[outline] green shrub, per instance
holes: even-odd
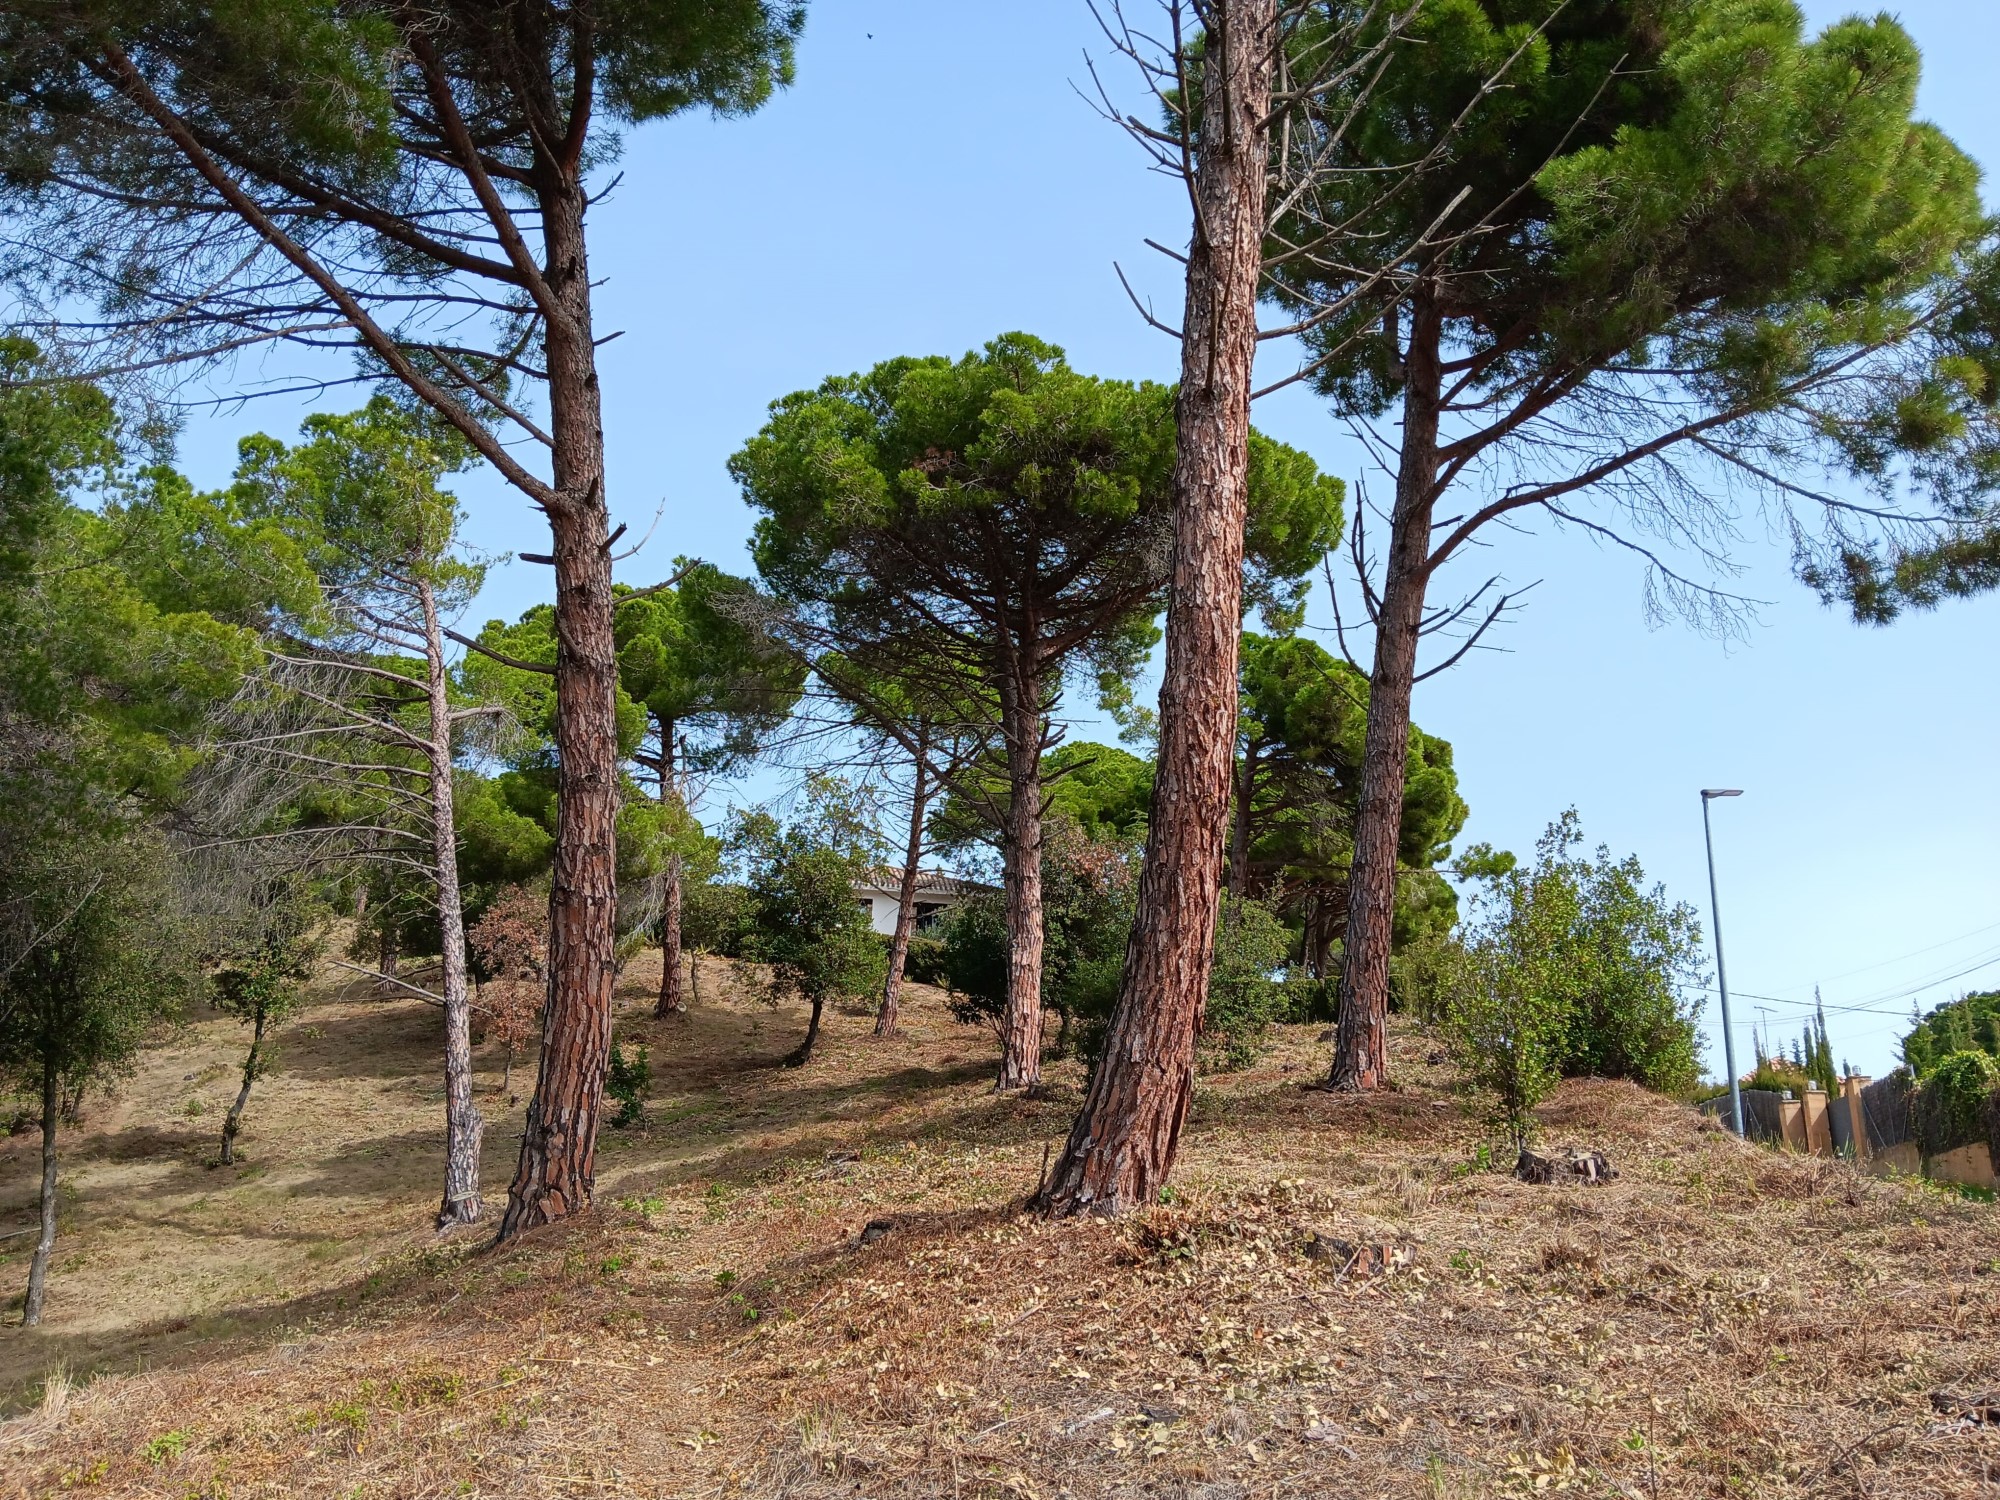
[[[1945,1055],[1921,1080],[1916,1093],[1914,1122],[1920,1147],[1927,1157],[1987,1138],[1995,1091],[2000,1088],[2000,1065],[1984,1051],[1964,1050]]]
[[[1303,975],[1293,975],[1274,983],[1275,997],[1273,1021],[1282,1024],[1304,1024],[1331,1025],[1337,1020],[1338,979],[1334,978],[1317,979]]]
[[[1457,1036],[1457,1049],[1469,1057],[1494,1038],[1519,1032],[1522,1047],[1520,1082],[1539,1077],[1546,1065],[1557,1076],[1625,1077],[1659,1093],[1681,1095],[1699,1079],[1698,985],[1700,978],[1700,927],[1686,903],[1669,904],[1660,885],[1648,887],[1636,858],[1615,859],[1601,846],[1590,859],[1575,853],[1583,838],[1573,809],[1546,830],[1531,868],[1498,861],[1471,872],[1485,884],[1474,900],[1473,916],[1453,938],[1415,946],[1403,956],[1402,972],[1415,1012],[1449,1031],[1470,1027],[1480,1041]],[[1533,1008],[1513,1023],[1491,1012],[1495,1004]],[[1500,986],[1494,994],[1474,999],[1464,989],[1473,982]],[[1475,1060],[1476,1073],[1502,1064]]]
[[[946,945],[943,936],[922,933],[911,935],[906,953],[904,975],[909,982],[942,987],[947,981],[945,962]]]
[[[622,1128],[638,1123],[643,1117],[644,1103],[650,1092],[651,1083],[648,1048],[640,1044],[629,1057],[620,1044],[614,1043],[610,1055],[605,1091],[620,1107],[610,1123],[615,1127]]]
[[[1246,898],[1225,898],[1217,920],[1215,947],[1201,1041],[1211,1065],[1233,1070],[1251,1065],[1262,1052],[1270,1024],[1278,1018],[1283,992],[1275,977],[1286,961],[1292,938],[1276,914],[1260,902]]]
[[[1517,923],[1475,932],[1469,940],[1440,950],[1434,957],[1429,980],[1436,988],[1431,1001],[1456,1062],[1474,1084],[1492,1092],[1496,1117],[1520,1150],[1533,1130],[1532,1110],[1559,1080],[1571,1015],[1556,984],[1549,982],[1547,946],[1517,928],[1532,925],[1534,913],[1529,910]]]
[[[751,892],[743,885],[716,881],[705,881],[685,885],[682,892],[681,941],[685,949],[731,959],[741,959],[753,921]]]
[[[949,1007],[955,1018],[965,1024],[995,1023],[1005,1008],[1008,942],[1003,898],[997,893],[981,893],[960,904],[945,920],[939,941],[938,968],[950,992]]]
[[[1747,1081],[1741,1084],[1740,1088],[1775,1091],[1789,1091],[1797,1098],[1803,1098],[1812,1082],[1804,1071],[1781,1059],[1766,1059],[1759,1062],[1756,1069]],[[1722,1092],[1727,1092],[1726,1080]]]
[[[1091,837],[1058,810],[1045,822],[1042,856],[1044,942],[1041,1002],[1061,1020],[1058,1051],[1068,1044],[1073,1024],[1081,1023],[1085,1056],[1092,1056],[1115,1002],[1136,891],[1138,848],[1132,841]],[[961,905],[944,923],[940,966],[952,996],[951,1009],[959,1021],[994,1023],[1005,1008],[1008,943],[1003,895],[996,892],[978,896]]]

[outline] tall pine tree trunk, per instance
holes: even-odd
[[[1198,211],[1188,261],[1174,490],[1175,536],[1160,714],[1159,760],[1136,916],[1106,1047],[1067,1143],[1039,1198],[1048,1213],[1113,1212],[1152,1202],[1171,1169],[1190,1098],[1195,1043],[1205,1008],[1230,795],[1239,702],[1237,673],[1247,486],[1249,411],[1264,222],[1277,0],[1217,0],[1203,61],[1203,111],[1193,187]]]
[[[1040,757],[1042,731],[1040,679],[1032,669],[1015,669],[1002,676],[1003,731],[1009,778],[1009,798],[1002,838],[1004,892],[1008,940],[1006,1001],[1001,1023],[1002,1062],[996,1088],[1003,1092],[1036,1088],[1041,1082],[1042,998],[1041,994],[1044,942],[1041,866],[1042,824]]]
[[[549,284],[565,315],[547,320],[545,338],[556,498],[549,507],[555,575],[558,825],[554,853],[547,960],[548,995],[537,1081],[499,1234],[502,1240],[583,1209],[592,1201],[596,1137],[610,1045],[612,989],[615,975],[616,866],[615,826],[620,794],[615,733],[616,665],[599,382],[594,362],[581,188],[569,180],[537,184],[542,205]]]
[[[1371,1091],[1386,1083],[1388,1065],[1386,1025],[1400,830],[1405,791],[1415,667],[1424,608],[1437,477],[1442,323],[1435,289],[1424,288],[1412,299],[1410,344],[1405,361],[1404,424],[1389,554],[1379,608],[1361,781],[1348,894],[1346,941],[1341,973],[1336,1051],[1327,1083],[1341,1091]]]
[[[39,1198],[40,1232],[31,1260],[23,1314],[23,1327],[38,1326],[42,1318],[48,1269],[56,1237],[57,1219],[57,1141],[59,1097],[57,1071],[52,1054],[43,1061],[42,1116],[42,1173]]]
[[[438,1228],[474,1222],[483,1214],[479,1182],[483,1119],[474,1101],[465,933],[457,859],[451,713],[445,643],[435,597],[428,582],[417,583],[424,625],[428,676],[430,783],[432,815],[432,851],[440,926],[445,1033],[445,1065],[447,1138],[444,1194],[437,1217]]]
[[[669,856],[661,877],[661,910],[659,920],[659,937],[662,956],[662,970],[655,1010],[656,1018],[663,1018],[684,1012],[686,1008],[682,978],[682,937],[681,933],[683,865],[679,853]]]
[[[661,1019],[685,1011],[681,975],[682,957],[681,934],[683,865],[680,854],[671,855],[662,876],[661,908],[659,933],[663,964],[655,1015]],[[679,805],[674,742],[675,724],[663,718],[658,725],[660,744],[658,800],[671,814]]]
[[[1255,738],[1247,742],[1241,775],[1236,790],[1227,891],[1232,898],[1241,898],[1247,886],[1250,837],[1250,816],[1260,744]]]
[[[887,978],[874,1030],[876,1037],[892,1037],[896,1032],[900,994],[915,917],[918,871],[923,849],[923,829],[928,797],[926,781],[926,741],[920,730],[914,761],[913,784],[905,863],[899,888],[897,918],[889,954]]]

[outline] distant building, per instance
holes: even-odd
[[[915,905],[916,928],[920,931],[927,930],[945,915],[971,897],[994,890],[990,885],[934,871],[918,870]],[[858,905],[869,914],[873,930],[886,936],[894,934],[903,873],[901,867],[879,867],[854,883],[853,890]]]

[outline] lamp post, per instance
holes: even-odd
[[[1701,794],[1711,896],[1711,907],[1717,957],[1717,973],[1733,1125],[1740,1138],[1745,1134],[1738,1072],[1735,1055],[1726,980],[1709,807],[1714,798],[1742,796],[1742,789],[1702,789]]]

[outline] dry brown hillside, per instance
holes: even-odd
[[[919,990],[902,1040],[875,1044],[860,1017],[835,1015],[824,1055],[802,1072],[774,1069],[800,1022],[731,990],[713,965],[692,1018],[657,1024],[644,1014],[652,979],[641,964],[625,979],[623,1032],[651,1044],[657,1086],[643,1129],[605,1133],[594,1216],[496,1254],[478,1236],[440,1245],[423,1228],[437,1190],[441,1121],[434,1014],[418,1004],[329,995],[285,1034],[283,1068],[254,1098],[235,1171],[209,1166],[239,1038],[229,1022],[206,1021],[157,1054],[69,1147],[70,1198],[45,1331],[0,1333],[0,1373],[18,1414],[0,1427],[0,1492],[7,1495],[288,1496],[1161,1496],[2000,1496],[2000,1424],[1945,1420],[1932,1402],[2000,1386],[2000,1241],[1993,1207],[1742,1144],[1623,1084],[1571,1083],[1543,1113],[1550,1142],[1602,1146],[1624,1173],[1602,1188],[1532,1187],[1480,1166],[1478,1109],[1415,1036],[1398,1037],[1401,1092],[1360,1101],[1304,1091],[1325,1050],[1301,1029],[1252,1072],[1204,1081],[1172,1201],[1128,1222],[1046,1225],[1014,1212],[1077,1103],[1073,1064],[1046,1101],[997,1100],[988,1090],[991,1045]],[[28,1222],[35,1140],[20,1135],[0,1155],[0,1230]],[[520,1112],[496,1093],[487,1074],[488,1184],[504,1191]],[[0,1275],[18,1293],[27,1240],[14,1239]],[[1363,1277],[1334,1239],[1389,1264]]]

